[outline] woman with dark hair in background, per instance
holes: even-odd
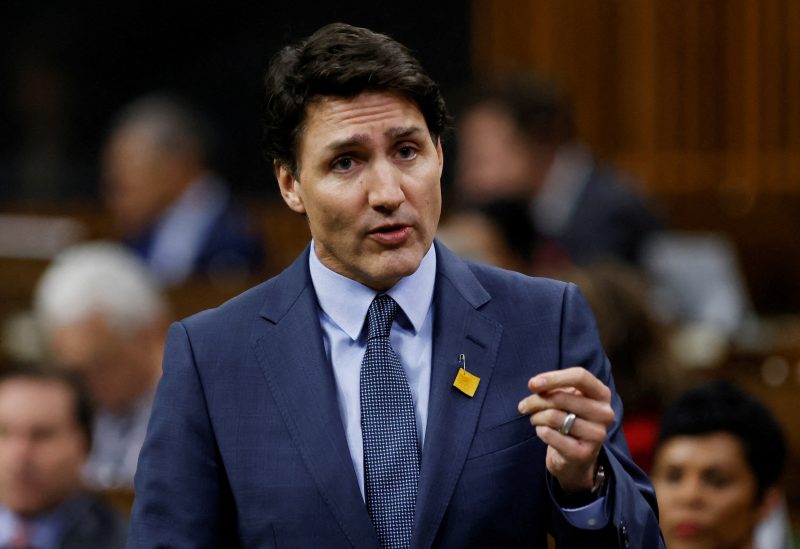
[[[673,549],[696,548],[719,548],[746,549],[754,547],[754,534],[757,524],[781,503],[782,493],[780,483],[786,459],[786,443],[780,426],[762,404],[730,383],[717,381],[687,391],[670,405],[664,413],[657,445],[652,476],[659,504],[661,528],[668,546]],[[774,548],[791,547],[791,541],[787,540]]]

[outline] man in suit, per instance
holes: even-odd
[[[539,261],[542,267],[560,267],[562,262],[584,266],[600,260],[615,260],[638,265],[642,250],[649,237],[662,228],[651,208],[626,177],[610,167],[597,162],[588,149],[577,141],[571,108],[550,84],[528,75],[507,75],[500,78],[479,84],[462,98],[456,169],[456,186],[462,198],[479,204],[502,198],[515,198],[529,202],[531,218],[541,239]]]
[[[48,355],[55,366],[76,373],[85,383],[95,406],[92,449],[84,468],[85,478],[91,488],[131,490],[139,453],[144,440],[157,383],[161,373],[161,360],[169,314],[167,301],[138,257],[121,244],[107,242],[89,242],[70,247],[55,257],[37,284],[34,301],[34,309]]]
[[[108,207],[126,243],[142,258],[157,281],[164,286],[176,286],[193,277],[215,280],[246,278],[260,272],[263,266],[263,245],[249,226],[244,212],[235,206],[224,182],[210,167],[209,129],[203,118],[176,99],[155,94],[141,97],[123,109],[112,129],[104,155],[104,182]]]
[[[124,546],[126,531],[123,519],[101,501],[84,491],[81,484],[81,471],[91,445],[91,427],[92,413],[89,398],[74,376],[60,371],[31,366],[13,368],[0,376],[0,548],[74,549],[92,547],[111,549]]]
[[[440,92],[406,48],[382,34],[336,23],[277,53],[266,76],[266,146],[284,199],[291,209],[306,216],[314,240],[285,272],[223,305],[173,325],[168,336],[163,375],[136,478],[136,493],[129,547],[208,547],[220,545],[250,547],[546,547],[548,531],[565,547],[657,547],[661,544],[654,496],[646,476],[631,462],[619,425],[621,406],[588,309],[575,287],[464,262],[433,240],[441,208],[442,135],[450,123]]]

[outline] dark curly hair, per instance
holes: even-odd
[[[729,433],[740,441],[748,464],[757,481],[757,501],[761,500],[766,489],[776,484],[781,477],[786,459],[787,450],[785,438],[781,428],[772,415],[763,404],[731,383],[724,381],[715,381],[688,390],[671,403],[664,413],[656,448],[675,436],[700,436],[717,432]]]
[[[264,151],[267,158],[285,165],[296,175],[298,167],[296,152],[304,127],[307,105],[322,97],[350,98],[366,91],[383,91],[398,94],[415,103],[424,118],[431,136],[437,141],[450,127],[450,118],[438,85],[425,73],[420,64],[408,49],[388,36],[365,29],[341,23],[334,23],[321,28],[308,38],[294,45],[286,46],[274,56],[265,76],[266,93],[263,113],[264,133]]]
[[[546,80],[535,74],[517,72],[500,74],[486,78],[460,92],[453,102],[457,116],[461,116],[478,107],[493,105],[501,108],[527,137],[538,143],[559,145],[575,140],[576,130],[571,104],[552,82]]]

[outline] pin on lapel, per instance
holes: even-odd
[[[470,373],[466,369],[466,362],[464,354],[459,354],[458,359],[459,368],[457,374],[453,383],[453,387],[470,397],[473,397],[478,387],[480,380],[480,378]]]

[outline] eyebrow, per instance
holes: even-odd
[[[324,148],[333,151],[349,148],[355,146],[362,146],[370,141],[370,137],[365,134],[356,134],[338,141],[334,141]],[[390,139],[400,139],[414,136],[424,131],[421,127],[414,126],[408,127],[395,127],[389,128],[384,132],[384,136]]]
[[[383,134],[387,137],[395,139],[409,137],[423,132],[423,129],[415,126],[403,128],[390,128]]]

